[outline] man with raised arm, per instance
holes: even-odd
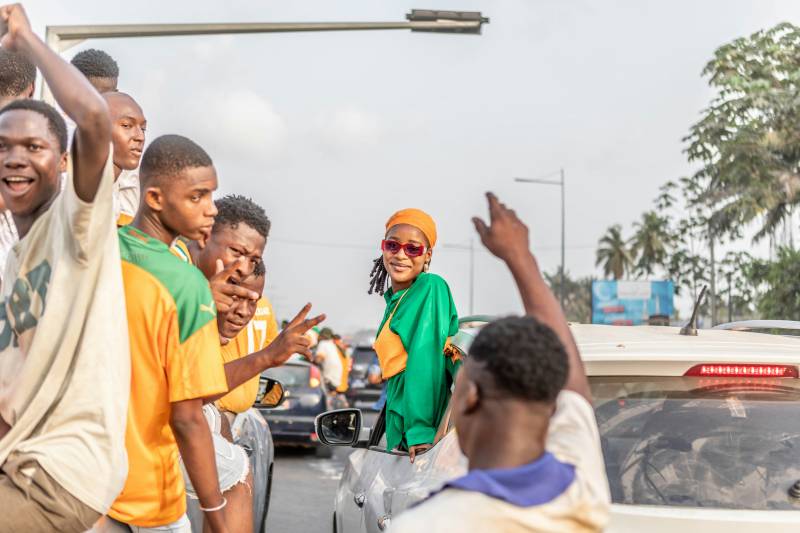
[[[558,302],[542,278],[536,260],[529,250],[528,229],[514,213],[489,193],[490,225],[478,218],[472,220],[486,248],[508,265],[522,296],[526,316],[503,318],[485,326],[476,338],[456,380],[452,411],[460,446],[469,461],[469,473],[450,482],[424,502],[400,515],[389,530],[393,533],[462,531],[466,532],[502,531],[508,533],[600,532],[607,525],[610,499],[588,381],[575,343]]]
[[[106,104],[82,74],[55,54],[33,32],[21,5],[0,6],[0,48],[21,54],[38,67],[61,109],[78,125],[69,153],[66,128],[60,113],[45,103],[27,99],[13,101],[0,110],[0,193],[13,216],[21,240],[10,252],[3,276],[0,312],[0,532],[84,532],[106,511],[124,484],[126,472],[124,437],[130,373],[125,311],[119,252],[112,210],[113,164],[111,154],[111,127]],[[66,189],[59,195],[60,174],[67,171]]]

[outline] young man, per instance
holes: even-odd
[[[138,209],[139,199],[139,188],[138,169],[144,146],[147,121],[139,104],[128,94],[121,92],[110,92],[103,95],[109,108],[112,124],[112,135],[114,154],[114,169],[115,181],[114,188],[115,212],[118,227],[131,223]]]
[[[185,137],[170,135],[155,139],[143,155],[140,172],[142,201],[134,221],[119,230],[131,351],[131,397],[126,437],[130,476],[108,515],[117,521],[138,527],[137,531],[171,527],[173,531],[188,531],[189,525],[185,513],[185,491],[178,458],[179,451],[211,532],[227,532],[223,510],[227,502],[220,492],[210,429],[203,414],[203,404],[218,398],[265,368],[282,363],[293,352],[306,350],[302,334],[318,320],[304,321],[309,305],[298,315],[290,328],[271,345],[272,349],[246,361],[239,361],[223,367],[213,298],[207,282],[200,271],[171,254],[169,246],[180,234],[194,241],[209,233],[217,213],[211,194],[217,187],[217,177],[212,161],[203,149]]]
[[[579,532],[600,532],[607,525],[610,499],[588,382],[577,348],[560,307],[541,276],[535,259],[529,250],[528,231],[514,213],[489,194],[491,226],[476,218],[474,224],[485,246],[508,265],[519,288],[528,317],[508,317],[488,325],[479,333],[457,378],[452,403],[458,441],[469,462],[469,474],[451,481],[426,501],[399,516],[389,531],[396,533],[423,531]]]
[[[120,318],[125,312],[117,239],[114,230],[112,204],[113,170],[110,151],[111,132],[107,105],[83,76],[55,53],[33,33],[23,8],[19,4],[0,7],[0,47],[25,56],[39,68],[61,108],[73,119],[78,128],[68,157],[66,127],[59,113],[48,104],[32,100],[16,100],[0,110],[0,192],[13,216],[21,238],[5,265],[0,314],[0,518],[0,532],[86,531],[108,509],[125,480],[124,422],[130,381],[127,328]],[[67,188],[59,195],[60,174],[67,171]]]
[[[32,98],[35,88],[36,68],[34,64],[22,55],[0,47],[0,109],[9,103],[16,100]],[[0,274],[11,248],[19,239],[12,215],[5,207],[4,201],[0,197]]]
[[[188,257],[209,279],[218,309],[218,320],[223,362],[231,363],[266,348],[278,335],[270,303],[261,297],[265,279],[265,272],[262,258],[271,224],[263,209],[248,198],[236,195],[228,195],[215,202],[218,212],[212,229],[202,248],[197,241],[192,241],[187,249]],[[252,529],[252,481],[248,475],[249,461],[236,461],[238,457],[247,457],[231,444],[215,437],[220,487],[229,503],[225,516],[230,531],[247,531]],[[228,436],[235,416],[251,407],[256,400],[260,373],[256,373],[240,386],[233,388],[215,403],[219,413],[211,413],[212,417],[221,416],[220,432]],[[235,289],[241,291],[238,296],[229,292]]]
[[[89,81],[99,93],[113,92],[117,91],[119,73],[119,69],[115,60],[108,54],[102,50],[94,49],[88,49],[78,53],[72,58],[71,62]]]

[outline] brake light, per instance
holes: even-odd
[[[684,375],[696,377],[762,377],[785,378],[798,378],[798,367],[790,365],[739,364],[698,364],[689,369]]]
[[[319,368],[314,365],[310,366],[310,370],[309,387],[312,388],[316,388],[320,386],[321,380],[321,374]]]

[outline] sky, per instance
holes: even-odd
[[[376,327],[382,315],[383,299],[367,293],[371,261],[377,257],[386,219],[396,210],[414,206],[428,211],[437,220],[441,244],[435,250],[431,269],[449,281],[460,314],[518,314],[522,307],[507,269],[481,248],[469,219],[486,213],[484,191],[491,190],[516,210],[531,229],[531,246],[544,270],[555,271],[560,261],[560,195],[558,187],[514,183],[513,177],[539,178],[564,169],[566,178],[566,270],[573,276],[601,275],[594,262],[597,241],[612,223],[627,227],[651,206],[660,185],[691,173],[682,139],[712,95],[701,72],[716,48],[725,42],[784,21],[800,23],[800,3],[795,0],[548,0],[348,1],[310,0],[295,2],[229,0],[223,3],[200,0],[119,2],[39,0],[26,5],[34,29],[43,36],[46,25],[189,22],[400,21],[413,8],[477,10],[492,18],[480,36],[413,33],[406,31],[320,33],[92,40],[63,53],[67,58],[90,46],[108,51],[120,64],[120,88],[141,103],[148,121],[148,140],[169,132],[185,135],[200,143],[213,158],[220,178],[219,194],[237,193],[248,196],[265,208],[273,224],[265,256],[268,277],[266,292],[280,317],[290,318],[306,301],[328,316],[328,325],[344,333]],[[470,272],[470,241],[475,244],[473,284]]]

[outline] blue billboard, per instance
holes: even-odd
[[[672,281],[639,281],[597,280],[592,282],[592,323],[596,324],[617,325],[635,325],[646,324],[652,319],[657,317],[667,319],[672,316],[674,309],[674,285]]]

